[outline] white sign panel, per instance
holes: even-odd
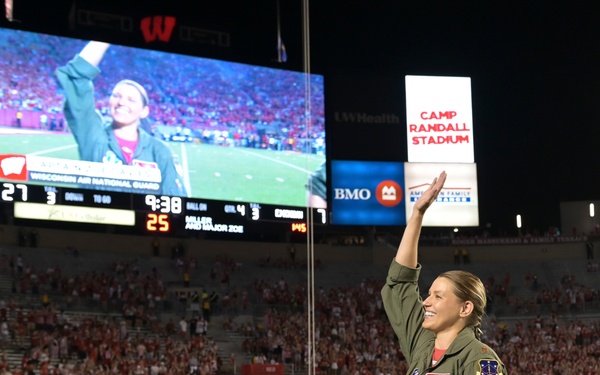
[[[415,162],[474,163],[473,132],[472,106],[471,99],[471,78],[465,77],[405,76],[406,96],[408,162]]]
[[[129,226],[135,226],[135,211],[130,210],[89,207],[54,205],[24,202],[15,202],[14,207],[14,217],[16,218],[70,222],[88,223],[97,224],[107,224]]]
[[[446,171],[447,177],[445,184],[435,203],[429,207],[423,221],[424,226],[442,227],[457,226],[479,226],[478,205],[478,192],[476,164],[414,163],[405,163],[405,196],[406,218],[410,217],[415,203],[421,195],[430,185],[435,177],[439,176],[442,171]]]

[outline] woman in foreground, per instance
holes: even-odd
[[[479,278],[469,272],[461,271],[449,271],[441,274],[430,287],[427,298],[423,301],[419,293],[418,282],[421,266],[418,262],[418,243],[424,216],[429,206],[434,203],[446,180],[446,173],[442,172],[432,183],[415,204],[395,257],[389,269],[386,283],[381,292],[386,313],[391,324],[399,340],[402,352],[406,358],[410,375],[441,374],[507,375],[504,365],[494,351],[488,346],[480,341],[481,332],[480,328],[485,309],[486,297],[485,287]]]

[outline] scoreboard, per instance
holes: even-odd
[[[327,159],[325,149],[324,76],[291,70],[208,58],[185,53],[152,49],[146,44],[137,47],[112,42],[98,67],[100,71],[93,81],[93,99],[77,90],[67,101],[67,90],[58,83],[55,67],[66,67],[94,41],[110,42],[111,36],[101,33],[81,39],[21,29],[22,23],[17,29],[0,27],[0,40],[10,40],[12,48],[3,57],[12,68],[10,75],[0,75],[0,87],[12,87],[11,77],[20,76],[22,82],[36,82],[36,87],[16,88],[0,99],[0,214],[6,213],[16,224],[122,233],[152,233],[184,237],[202,233],[213,233],[213,237],[246,239],[251,235],[306,232],[308,223],[328,224],[328,214],[325,208],[306,208],[308,179]],[[125,77],[147,88],[148,112],[137,129],[165,146],[157,155],[139,152],[128,162],[120,151],[132,145],[117,145],[90,157],[81,153],[85,144],[104,142],[78,133],[63,109],[65,102],[82,101],[102,116],[97,125],[106,130],[116,122],[111,114],[110,99],[114,85]],[[52,51],[43,71],[35,64],[39,51]],[[306,102],[313,103],[308,112]]]
[[[8,182],[2,182],[0,186],[0,201],[4,207],[13,207],[15,219],[36,220],[71,223],[80,223],[101,226],[111,225],[131,228],[131,233],[155,233],[169,235],[189,235],[193,233],[218,233],[231,234],[231,239],[255,230],[256,226],[250,223],[266,222],[281,223],[281,228],[296,232],[305,232],[307,221],[311,219],[314,224],[326,225],[328,221],[328,214],[326,208],[308,208],[252,203],[224,201],[173,196],[102,191]]]

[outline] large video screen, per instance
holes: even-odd
[[[293,206],[307,206],[307,182],[325,163],[324,90],[323,76],[292,71],[63,37],[18,30],[0,28],[0,180],[54,186]]]

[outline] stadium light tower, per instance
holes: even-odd
[[[518,229],[519,238],[520,236],[521,238],[522,219],[520,214],[519,214],[517,215],[516,216],[516,225]]]

